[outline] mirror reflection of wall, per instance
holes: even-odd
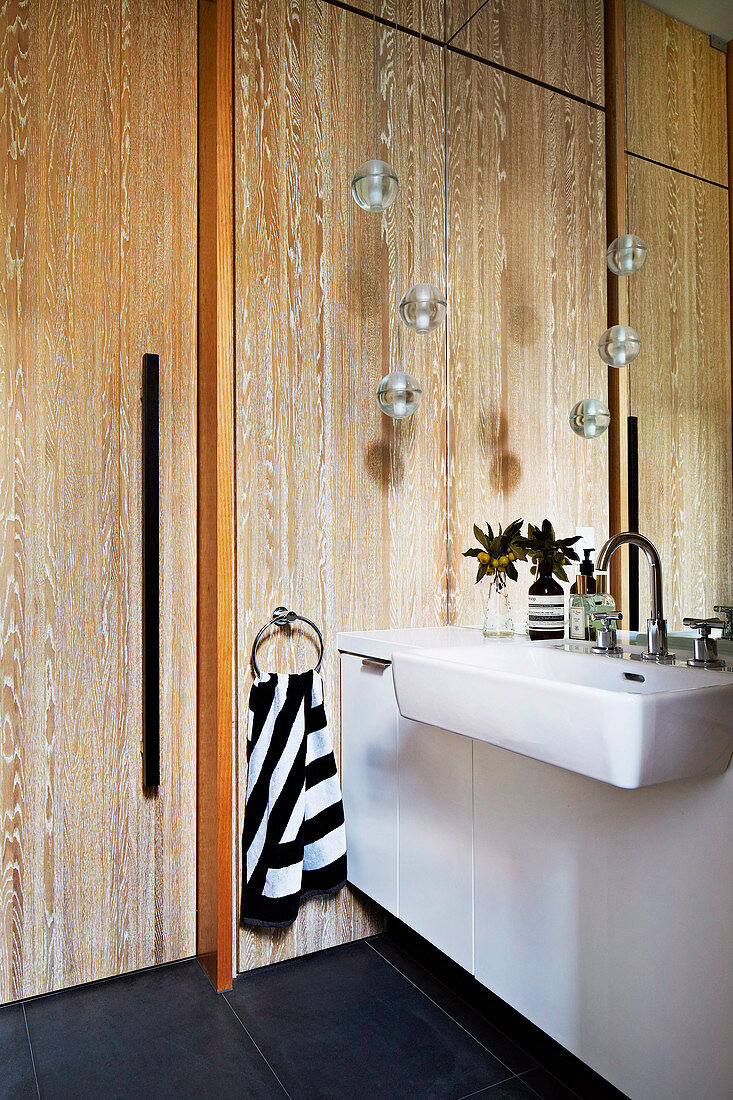
[[[630,324],[643,334],[642,352],[628,376],[628,411],[638,419],[638,528],[657,544],[664,564],[665,609],[671,629],[681,629],[683,616],[712,615],[714,605],[733,600],[733,526],[731,424],[731,334],[728,163],[726,120],[726,54],[712,45],[709,36],[637,0],[625,0],[626,108],[626,177],[629,227],[647,242],[649,258],[641,272],[626,281]],[[639,566],[639,624],[642,628],[648,615],[648,587],[645,564]]]

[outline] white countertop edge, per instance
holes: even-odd
[[[393,652],[427,649],[464,647],[468,646],[528,644],[538,645],[556,644],[559,639],[551,643],[532,643],[526,634],[515,635],[511,638],[494,639],[484,637],[480,626],[443,626],[431,628],[403,628],[367,631],[337,632],[337,645],[339,652],[390,661]],[[619,630],[619,645],[629,645],[629,633]]]

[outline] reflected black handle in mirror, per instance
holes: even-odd
[[[160,782],[160,721],[159,696],[160,612],[159,599],[160,579],[159,542],[159,358],[157,354],[144,354],[143,359],[142,417],[142,780],[144,787],[158,786]]]

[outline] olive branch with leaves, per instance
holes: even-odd
[[[528,556],[532,561],[531,573],[537,575],[541,564],[552,565],[552,573],[562,581],[569,581],[563,566],[580,559],[572,546],[581,539],[579,535],[559,540],[549,519],[545,519],[539,527],[529,523],[527,536],[522,536],[521,531],[523,519],[516,519],[504,530],[500,524],[496,535],[487,521],[485,531],[475,524],[473,530],[479,545],[463,552],[463,556],[476,558],[478,564],[476,584],[488,576],[497,591],[501,591],[509,580],[518,581],[517,561],[526,561]]]
[[[478,564],[476,584],[489,575],[497,591],[501,591],[506,585],[508,580],[518,581],[518,574],[515,561],[527,561],[527,554],[521,534],[523,519],[516,519],[504,531],[500,524],[496,535],[487,521],[485,533],[476,523],[473,529],[479,545],[464,551],[463,556],[477,558]]]

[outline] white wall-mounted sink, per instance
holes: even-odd
[[[733,753],[733,672],[690,669],[684,665],[666,666],[630,659],[643,651],[637,647],[627,647],[624,659],[591,654],[589,643],[539,643],[516,639],[506,642],[486,639],[483,644],[397,650],[392,654],[394,681],[399,708],[403,717],[439,727],[624,788],[634,788],[689,777],[724,773]]]

